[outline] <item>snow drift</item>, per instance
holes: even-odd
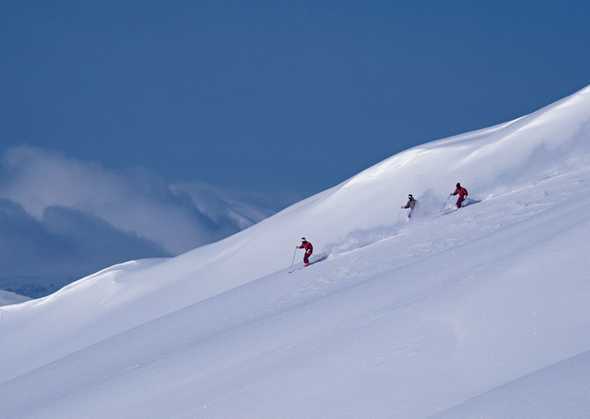
[[[556,417],[550,412],[587,413],[590,399],[559,394],[541,403],[521,403],[501,387],[511,385],[531,400],[540,400],[552,376],[561,381],[573,377],[567,360],[584,360],[590,345],[587,302],[590,296],[588,251],[590,188],[590,87],[516,121],[415,147],[385,160],[337,186],[301,202],[229,238],[173,258],[128,262],[89,276],[45,298],[3,308],[0,334],[3,338],[0,369],[0,404],[10,417],[191,417],[403,417],[472,417],[470,412],[502,418],[498,405],[516,406],[515,416]],[[321,250],[332,252],[327,260],[289,275],[287,270],[295,243],[304,234]],[[458,180],[483,202],[442,217],[440,208]],[[421,209],[411,223],[399,222],[400,207],[409,191],[416,195]],[[574,377],[584,387],[590,382],[579,374]]]

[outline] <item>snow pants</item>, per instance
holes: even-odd
[[[304,255],[303,261],[305,265],[308,265],[309,263],[309,257],[311,256],[313,252],[311,251],[306,251]]]
[[[456,203],[457,208],[461,208],[462,207],[462,203],[465,201],[465,197],[463,196],[459,196]]]

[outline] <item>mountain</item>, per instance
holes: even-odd
[[[233,236],[172,258],[135,261],[117,265],[82,279],[45,298],[3,308],[0,332],[3,340],[0,370],[0,404],[6,417],[39,418],[72,417],[170,418],[383,417],[407,418],[444,417],[584,417],[589,408],[587,368],[590,345],[588,330],[590,287],[587,237],[590,233],[590,91],[590,87],[531,114],[497,126],[417,146],[389,158],[330,189],[298,203]],[[325,261],[288,273],[295,245],[303,234],[314,243],[317,253],[329,255]],[[453,207],[448,195],[459,180],[479,203],[453,212],[440,210]],[[416,213],[409,224],[400,208],[410,191],[419,199]]]
[[[52,151],[30,147],[17,147],[7,151],[0,161],[0,255],[0,288],[32,297],[45,296],[84,276],[111,265],[133,259],[172,256],[231,235],[275,213],[279,209],[250,193],[238,193],[202,183],[171,184],[143,170],[123,171],[105,167],[95,163],[73,159]]]
[[[0,290],[0,306],[15,304],[16,304],[29,300],[29,298],[10,292]]]

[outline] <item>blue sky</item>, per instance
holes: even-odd
[[[242,190],[305,195],[324,189],[410,145],[508,120],[544,105],[589,84],[589,2],[489,2],[301,1],[236,2],[220,1],[100,1],[30,1],[5,4],[0,19],[2,30],[2,115],[0,152],[22,144],[53,150],[74,158],[97,162],[113,169],[144,167],[171,181],[197,180]]]

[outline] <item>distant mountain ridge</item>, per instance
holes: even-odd
[[[17,304],[29,300],[29,298],[21,295],[16,294],[11,292],[0,290],[0,306],[3,306],[13,304]]]
[[[0,288],[35,297],[47,295],[75,280],[108,266],[133,259],[172,256],[230,235],[250,226],[272,214],[280,208],[281,202],[274,207],[247,193],[238,194],[202,183],[168,184],[161,179],[143,171],[120,172],[96,164],[68,158],[59,153],[28,147],[21,147],[7,151],[0,167]]]

